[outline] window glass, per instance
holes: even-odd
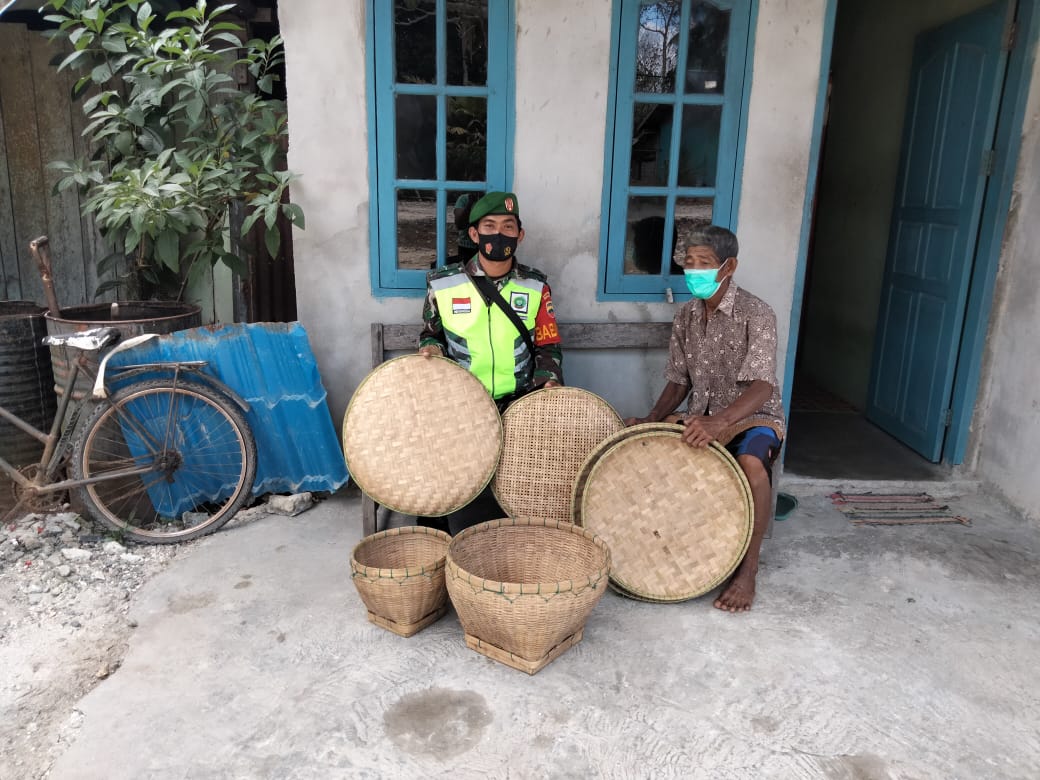
[[[697,2],[692,5],[689,21],[688,48],[686,68],[685,93],[723,93],[725,84],[725,69],[729,32],[730,12],[716,7],[711,2]]]
[[[453,0],[446,8],[447,20],[447,82],[453,85],[485,85],[487,76],[487,0]]]
[[[458,258],[460,235],[453,216],[457,200],[465,194],[510,187],[513,122],[512,65],[516,25],[513,2],[499,0],[368,0],[368,45],[372,74],[369,98],[373,156],[370,164],[373,284],[376,294],[422,294],[427,270]]]
[[[437,255],[437,239],[438,233],[436,192],[412,190],[399,192],[396,211],[397,255],[398,268],[414,270],[428,270],[434,266]]]
[[[681,2],[644,2],[640,2],[635,63],[635,91],[649,93],[670,93],[674,91],[676,66],[677,68],[679,35],[681,20]]]
[[[395,4],[394,15],[396,81],[403,83],[434,83],[436,79],[436,0],[399,0]]]
[[[628,274],[659,274],[661,269],[664,241],[666,199],[657,197],[635,197],[629,199],[627,219],[624,272]]]
[[[673,0],[666,2],[615,0],[616,55],[617,68],[613,68],[607,134],[608,149],[604,191],[601,296],[655,301],[676,288],[674,274],[681,272],[671,261],[677,233],[691,220],[708,220],[733,229],[737,212],[742,122],[750,85],[745,82],[745,60],[756,0]]]
[[[634,186],[668,186],[669,158],[671,148],[671,129],[675,108],[671,105],[657,103],[635,102],[633,109],[633,121],[631,149],[630,184]]]
[[[722,106],[687,105],[682,108],[682,124],[677,182],[680,187],[715,187],[716,177],[721,125]]]
[[[487,99],[482,97],[458,96],[447,98],[447,122],[446,141],[447,163],[447,179],[459,181],[483,181],[486,173],[487,121]]]
[[[436,130],[437,102],[435,96],[406,94],[397,97],[396,104],[397,177],[403,179],[436,179]]]

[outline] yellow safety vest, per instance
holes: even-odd
[[[461,272],[430,281],[447,341],[448,356],[466,368],[480,380],[493,398],[498,399],[524,389],[530,384],[534,369],[534,360],[517,328],[505,313],[494,303],[485,304],[481,294],[466,274]],[[544,288],[543,283],[536,279],[518,278],[514,276],[501,288],[500,293],[527,328],[532,338]]]

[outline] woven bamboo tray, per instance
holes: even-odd
[[[502,450],[502,427],[498,409],[480,382],[465,369],[445,358],[410,355],[384,362],[362,381],[351,400],[343,421],[343,447],[350,475],[362,490],[380,504],[407,515],[436,516],[447,514],[469,504],[490,482]]]
[[[588,456],[580,468],[575,479],[571,499],[571,520],[577,525],[582,526],[581,504],[587,479],[599,457],[617,443],[622,440],[641,433],[661,430],[682,432],[684,426],[668,423],[644,423],[624,428],[603,440]]]
[[[680,431],[660,430],[637,434],[621,440],[599,456],[588,475],[581,501],[581,516],[586,528],[603,537],[613,552],[611,579],[623,592],[649,600],[668,602],[690,599],[712,590],[731,574],[745,554],[753,525],[753,509],[749,484],[733,457],[717,442],[705,448],[692,448],[682,442]]]
[[[587,618],[607,587],[611,556],[607,545],[592,533],[566,522],[518,518],[489,521],[469,528],[453,538],[448,550],[446,579],[448,591],[464,629],[467,647],[514,668],[532,675],[581,640]]]
[[[447,591],[445,583],[446,554],[451,537],[444,532],[420,526],[407,526],[388,530],[366,537],[354,547],[351,557],[352,580],[368,610],[368,619],[373,623],[401,636],[409,637],[431,624],[445,614],[447,607]]]
[[[497,501],[507,515],[569,520],[571,516],[571,500],[575,479],[582,464],[602,440],[625,428],[622,419],[606,401],[590,392],[574,387],[559,387],[536,391],[517,400],[502,414],[504,437],[502,454],[492,485]]]

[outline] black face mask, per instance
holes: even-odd
[[[479,251],[488,259],[494,261],[512,260],[520,239],[515,236],[507,236],[500,233],[490,234],[478,233],[478,243]]]

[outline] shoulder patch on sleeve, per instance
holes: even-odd
[[[521,275],[544,283],[548,281],[547,275],[538,269],[527,266],[517,262],[517,270]]]

